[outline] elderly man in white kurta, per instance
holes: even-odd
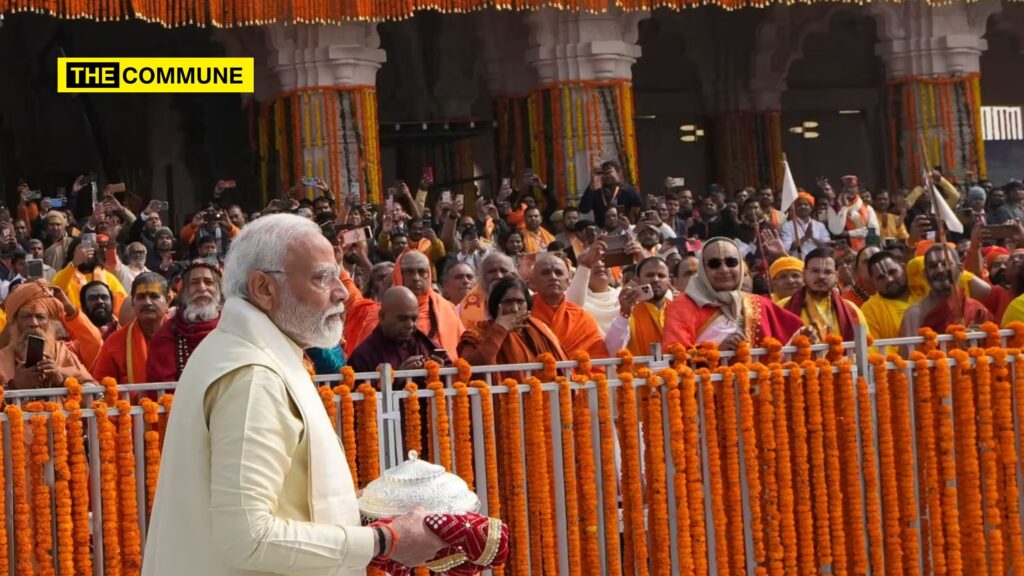
[[[316,575],[362,575],[371,559],[385,553],[404,565],[418,566],[433,558],[444,543],[423,525],[423,511],[412,512],[394,521],[397,540],[386,530],[361,526],[354,487],[341,444],[302,363],[303,348],[334,346],[341,338],[345,295],[333,249],[315,223],[293,215],[275,215],[259,219],[238,234],[227,256],[223,286],[226,301],[219,326],[193,353],[181,377],[167,431],[156,498],[144,556],[144,576],[247,576],[267,574]]]

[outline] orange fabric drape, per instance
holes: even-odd
[[[589,353],[592,358],[603,358],[608,357],[603,338],[593,318],[581,307],[563,298],[562,302],[554,310],[539,298],[535,298],[533,305],[532,316],[547,324],[559,339],[564,350],[569,351],[583,350]]]

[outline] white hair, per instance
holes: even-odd
[[[222,292],[225,298],[236,297],[248,298],[248,283],[251,273],[259,271],[282,270],[288,248],[293,245],[322,235],[319,226],[311,220],[290,214],[275,214],[262,217],[245,226],[231,242],[225,261]]]

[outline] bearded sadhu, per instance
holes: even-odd
[[[82,382],[95,381],[70,344],[57,339],[57,327],[62,319],[63,307],[60,301],[53,296],[50,285],[42,279],[21,284],[11,292],[4,304],[4,308],[8,321],[8,345],[0,351],[0,381],[9,389],[24,389],[62,387],[68,378],[73,377]],[[44,339],[42,359],[32,367],[26,366],[26,356],[30,336],[37,336]]]

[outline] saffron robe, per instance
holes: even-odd
[[[761,346],[766,338],[773,338],[785,343],[804,325],[799,317],[775,304],[767,297],[742,292],[742,320],[738,329],[753,347]],[[717,306],[699,306],[686,294],[682,294],[670,303],[667,308],[662,342],[665,347],[678,343],[690,348],[702,340],[701,335],[712,326],[721,312]],[[721,338],[716,338],[716,342],[722,341],[727,334],[720,334]]]
[[[603,338],[595,321],[582,307],[563,298],[560,304],[554,308],[549,307],[540,297],[534,299],[532,317],[537,319],[546,324],[557,337],[565,351],[585,350],[592,358],[603,358],[608,357]]]
[[[120,383],[138,384],[147,382],[147,368],[149,341],[136,321],[132,321],[128,326],[118,329],[105,341],[93,366],[91,371],[95,378],[100,381],[106,377],[111,377]]]

